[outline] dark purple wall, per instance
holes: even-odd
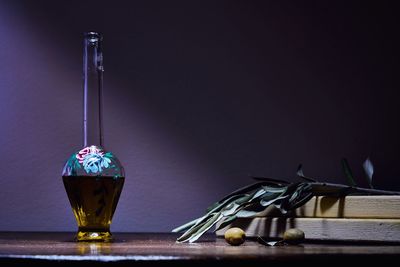
[[[303,163],[306,174],[328,181],[346,183],[340,167],[340,158],[346,157],[364,186],[361,163],[369,156],[376,166],[374,181],[376,188],[400,190],[399,148],[399,43],[397,39],[399,24],[396,9],[383,1],[369,5],[364,1],[339,3],[335,0],[330,3],[290,1],[156,1],[0,1],[0,230],[75,230],[76,226],[61,180],[61,169],[67,157],[81,146],[82,89],[81,85],[82,33],[91,29],[104,33],[105,81],[105,139],[107,148],[117,154],[126,169],[127,179],[112,227],[114,231],[167,231],[203,213],[205,207],[233,189],[251,183],[248,174],[264,175],[295,180],[294,174],[299,163]]]

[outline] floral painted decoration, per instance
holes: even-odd
[[[110,167],[111,159],[113,156],[110,152],[104,153],[102,150],[95,146],[90,146],[84,148],[77,153],[76,157],[79,162],[79,163],[83,165],[84,169],[88,174],[92,172],[93,173],[98,173],[107,168]]]

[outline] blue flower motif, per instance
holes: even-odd
[[[106,154],[95,146],[93,146],[86,148],[82,149],[80,153],[78,154],[77,158],[79,158],[85,170],[88,174],[92,172],[93,173],[99,173],[104,169],[110,167],[111,159],[109,159],[113,157],[111,153],[106,153]]]

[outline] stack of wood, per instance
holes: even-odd
[[[305,232],[306,239],[311,240],[352,241],[369,241],[400,242],[400,196],[348,196],[340,198],[328,197],[323,197],[319,196],[313,198],[308,202],[288,215],[284,216],[277,216],[269,212],[262,216],[253,218],[241,218],[237,219],[231,224],[224,228],[217,231],[217,236],[223,236],[226,230],[232,227],[239,227],[243,229],[248,237],[255,237],[259,236],[270,239],[276,239],[281,238],[285,230],[292,228],[299,228]]]

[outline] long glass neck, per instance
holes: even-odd
[[[103,147],[102,107],[102,98],[103,76],[103,63],[101,47],[102,37],[100,34],[93,32],[89,32],[84,34],[83,72],[84,103],[83,137],[83,143],[84,147],[94,145]]]

